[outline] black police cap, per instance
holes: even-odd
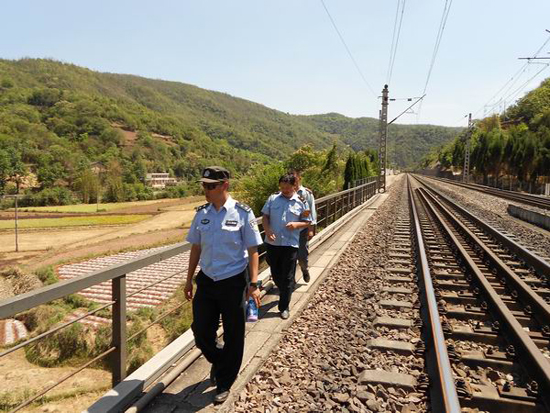
[[[230,174],[228,170],[222,167],[218,166],[213,166],[205,168],[202,172],[202,176],[200,182],[210,183],[214,183],[226,181],[230,179]]]

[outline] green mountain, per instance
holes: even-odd
[[[73,65],[45,59],[25,59],[14,61],[0,59],[0,192],[8,182],[47,189],[64,187],[73,190],[92,185],[93,180],[86,171],[92,166],[117,183],[119,195],[109,194],[117,200],[125,190],[136,191],[139,199],[146,172],[169,172],[179,178],[193,181],[202,167],[213,163],[225,165],[238,176],[246,173],[253,164],[284,159],[301,146],[308,144],[315,149],[329,148],[334,141],[341,147],[347,145],[356,150],[377,147],[377,120],[367,118],[353,119],[335,114],[308,116],[290,115],[243,99],[181,83],[117,74],[101,73]],[[456,129],[423,125],[409,126],[391,125],[390,138],[394,136],[396,160],[403,166],[410,164],[411,160],[426,153],[429,147],[449,141],[456,133]]]
[[[388,127],[388,161],[402,168],[413,166],[414,162],[426,154],[432,149],[450,141],[464,129],[430,125],[403,125],[393,124]],[[312,124],[318,129],[329,133],[338,136],[340,141],[357,151],[363,150],[367,148],[378,148],[379,130],[379,120],[372,118],[349,118],[336,113],[308,116],[302,118]]]

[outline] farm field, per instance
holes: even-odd
[[[20,208],[21,211],[30,212],[52,212],[75,213],[91,213],[106,212],[129,208],[133,208],[155,204],[161,207],[165,204],[168,205],[182,200],[167,199],[163,200],[157,200],[141,201],[129,202],[113,203],[87,204],[82,204],[58,206],[30,207],[24,207]],[[9,210],[13,212],[13,209]]]
[[[148,201],[125,203],[124,208],[117,209],[117,213],[134,215],[141,214],[148,215],[147,219],[123,225],[99,225],[56,227],[37,229],[23,229],[19,231],[19,252],[14,252],[14,230],[0,230],[0,267],[7,265],[20,265],[31,270],[46,265],[54,265],[61,261],[66,262],[81,259],[85,257],[116,253],[123,250],[145,248],[155,245],[183,241],[185,233],[195,213],[195,207],[205,202],[203,195],[179,199],[161,200],[152,203]],[[110,215],[94,214],[87,218],[105,218]],[[53,220],[59,218],[59,212],[55,218],[45,218],[45,220]],[[40,211],[41,218],[45,212]],[[22,219],[19,224],[26,220]]]
[[[44,228],[55,228],[83,226],[123,225],[136,223],[151,217],[151,215],[139,214],[137,215],[118,215],[88,216],[53,218],[23,219],[18,220],[18,225],[19,229],[29,229],[33,228],[37,229]],[[15,220],[0,220],[0,230],[13,230],[15,225]]]

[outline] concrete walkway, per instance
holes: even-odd
[[[356,234],[360,231],[374,212],[387,198],[388,194],[381,194],[371,205],[362,211],[310,254],[310,268],[311,280],[309,284],[303,283],[301,271],[297,270],[297,288],[292,296],[291,317],[287,320],[282,320],[277,309],[278,293],[277,288],[272,288],[263,299],[258,322],[247,324],[247,329],[244,358],[240,374],[231,391],[231,395],[227,402],[220,406],[214,406],[212,402],[215,392],[215,387],[211,386],[209,379],[210,364],[202,356],[168,386],[144,411],[150,413],[212,412],[231,411],[234,399],[267,358],[280,341],[285,331],[300,314],[312,295]]]

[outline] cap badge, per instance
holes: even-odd
[[[210,175],[210,171],[209,170],[205,170],[204,175],[204,177],[208,177]]]

